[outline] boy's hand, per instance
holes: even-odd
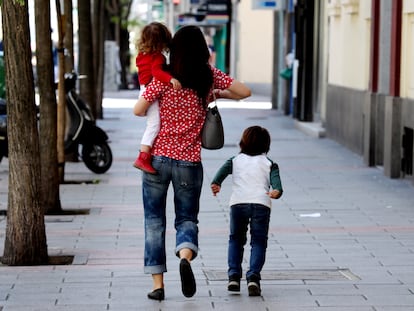
[[[213,193],[214,196],[216,196],[216,194],[220,192],[221,187],[219,185],[215,184],[211,184],[211,189]]]
[[[272,199],[278,199],[281,195],[280,191],[276,190],[272,190],[272,191],[267,192],[267,195]]]
[[[173,78],[170,81],[170,82],[175,90],[180,90],[182,88],[181,84],[177,79]]]

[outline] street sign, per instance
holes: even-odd
[[[253,9],[276,10],[282,10],[283,8],[283,0],[253,0]]]

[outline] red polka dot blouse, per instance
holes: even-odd
[[[165,84],[154,78],[150,84],[148,84],[143,94],[144,98],[149,102],[153,102],[158,99],[160,108],[160,130],[157,137],[154,142],[152,150],[153,155],[168,157],[177,160],[195,162],[201,162],[201,138],[200,134],[205,118],[206,112],[202,105],[202,101],[193,90],[186,88],[179,90],[174,90],[170,84]],[[214,82],[214,89],[225,89],[229,87],[234,80],[223,72],[216,68],[212,67]]]

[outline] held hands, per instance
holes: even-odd
[[[211,189],[213,193],[214,196],[216,196],[216,194],[220,192],[221,187],[219,185],[215,184],[211,184]]]
[[[271,199],[278,199],[281,195],[280,191],[276,190],[272,190],[266,193]]]
[[[172,85],[174,90],[180,90],[182,88],[181,84],[177,79],[173,78],[170,81],[170,82]]]

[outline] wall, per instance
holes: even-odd
[[[359,1],[351,1],[337,0],[332,2],[328,5],[329,27],[328,34],[329,38],[328,49],[329,56],[328,83],[358,89],[368,89],[369,73],[370,29],[370,7],[367,0]]]
[[[273,52],[273,44],[274,40],[273,25],[273,10],[252,10],[253,5],[252,0],[244,0],[238,3],[238,22],[236,28],[238,41],[237,52],[237,71],[236,75],[239,80],[249,83],[272,84]]]
[[[401,80],[401,91],[400,93],[401,97],[405,97],[409,98],[414,99],[414,57],[413,59],[414,51],[414,1],[410,0],[406,0],[403,4],[403,14],[402,37],[402,49]]]
[[[333,0],[327,5],[328,25],[328,81],[326,101],[325,127],[328,136],[336,140],[355,152],[362,155],[364,151],[364,118],[369,117],[364,115],[364,108],[369,84],[370,46],[370,1],[348,0]]]
[[[364,128],[364,120],[363,111],[366,91],[358,90],[340,86],[332,85],[328,85],[327,92],[327,106],[325,127],[328,137],[337,141],[358,154],[363,154]]]
[[[403,134],[412,131],[414,126],[414,0],[402,0],[402,15],[401,48],[396,47],[401,53],[401,72],[399,77],[400,87],[396,94],[392,94],[391,86],[395,81],[392,76],[392,64],[394,60],[400,60],[399,55],[392,59],[392,43],[397,41],[393,40],[398,33],[391,32],[392,4],[397,4],[388,0],[380,0],[378,56],[378,89],[372,89],[370,73],[376,68],[370,68],[371,64],[371,1],[359,0],[331,0],[326,9],[329,17],[328,24],[328,82],[325,126],[328,136],[336,140],[355,152],[364,156],[364,162],[368,165],[378,165],[383,167],[384,174],[391,178],[398,178],[402,177],[414,180],[413,175],[404,173],[401,164],[401,159],[405,156],[404,152],[408,151],[408,163],[414,166],[412,137]]]

